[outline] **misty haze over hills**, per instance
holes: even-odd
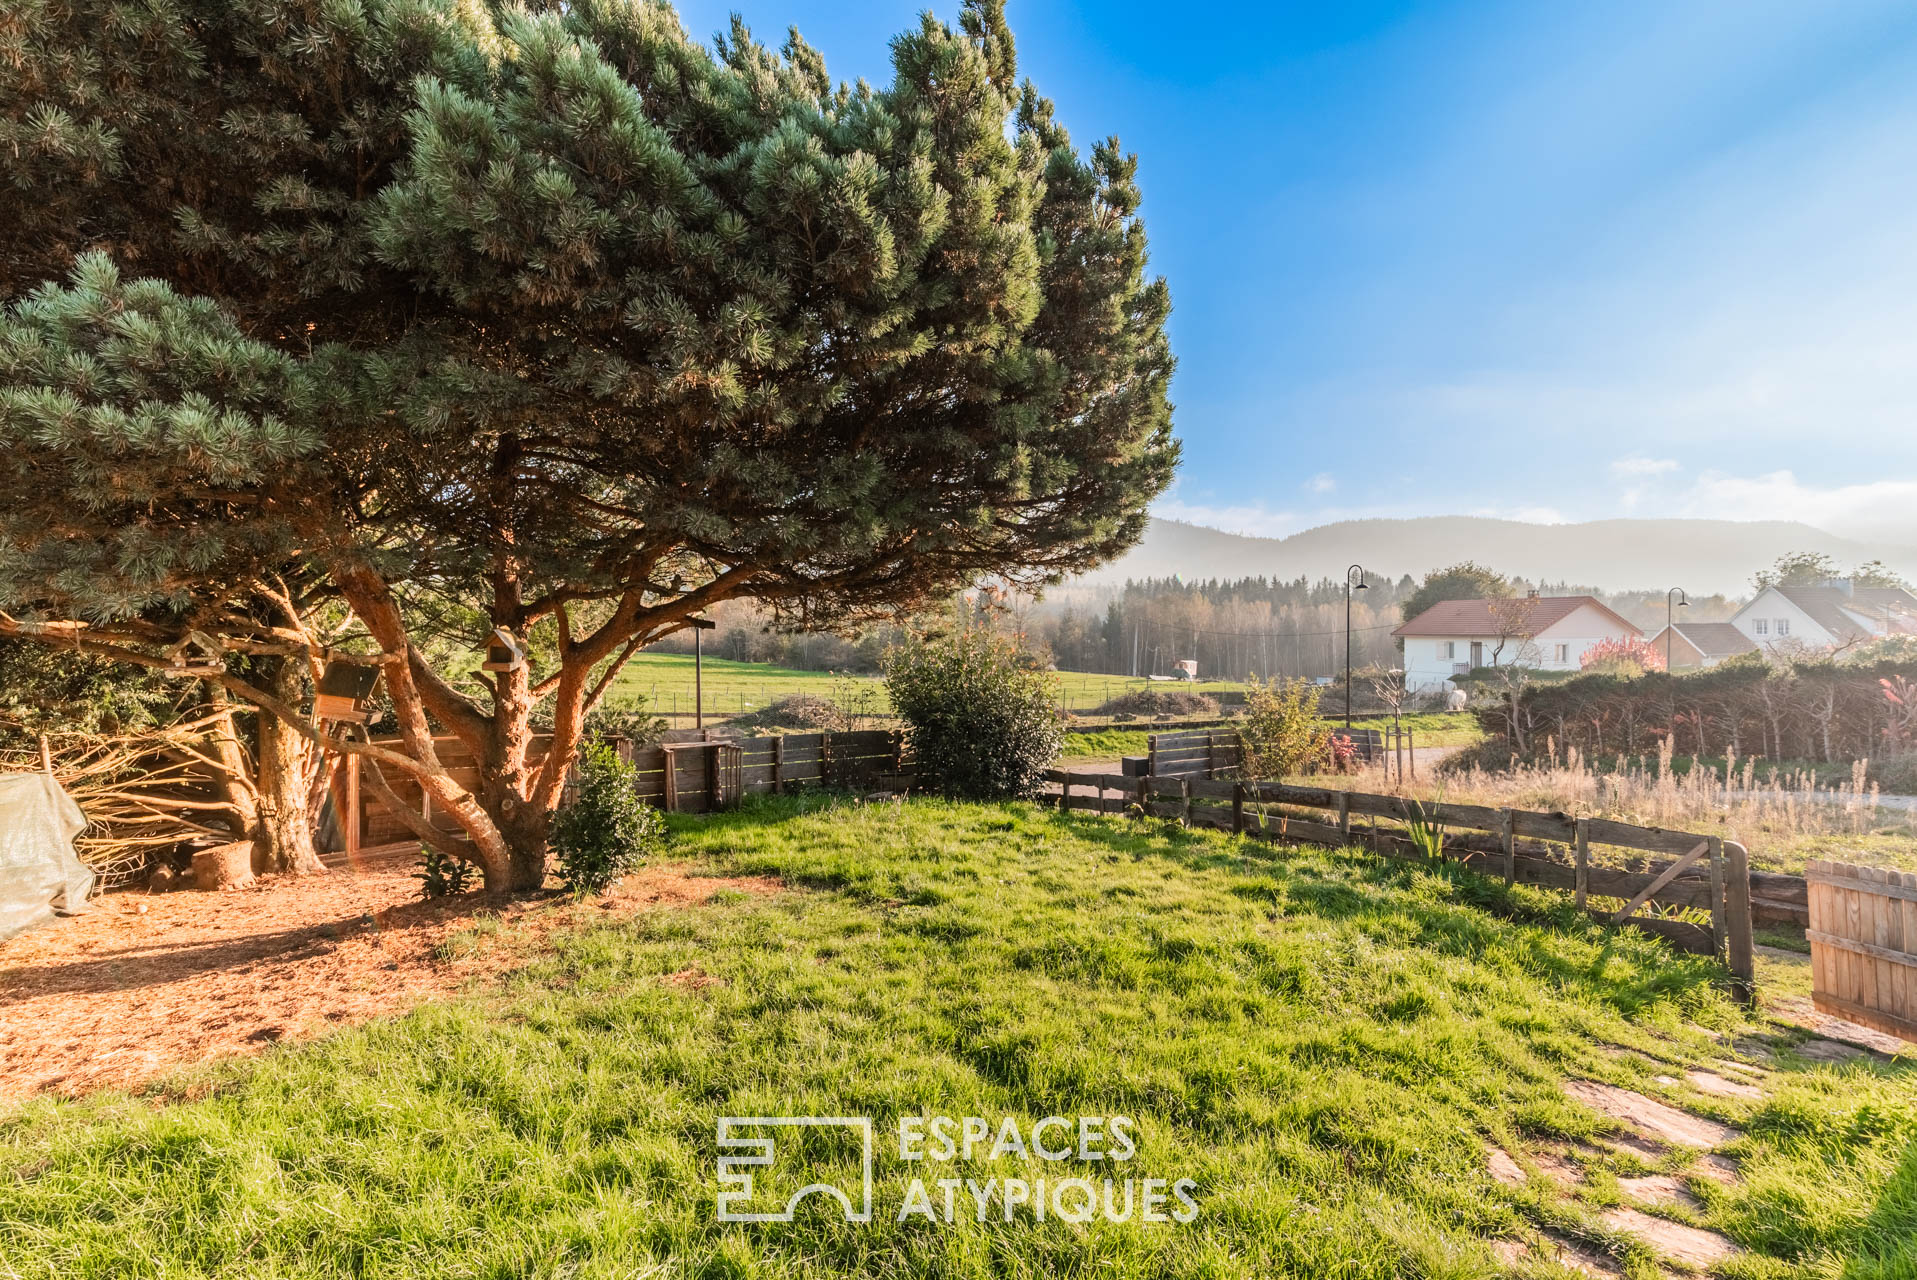
[[[1126,580],[1181,575],[1188,579],[1229,579],[1262,576],[1280,579],[1340,577],[1352,562],[1394,578],[1471,560],[1513,576],[1621,591],[1682,587],[1695,594],[1749,595],[1751,575],[1790,552],[1827,552],[1846,568],[1875,558],[1917,579],[1917,548],[1841,538],[1800,522],[1691,519],[1621,519],[1548,525],[1470,516],[1341,521],[1280,538],[1251,537],[1169,520],[1153,519],[1141,544],[1128,554],[1075,581],[1087,584],[1119,584]]]

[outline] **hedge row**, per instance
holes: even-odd
[[[1910,691],[1917,688],[1917,661],[1852,664],[1821,660],[1774,665],[1752,656],[1695,672],[1581,676],[1559,683],[1528,685],[1514,700],[1491,692],[1473,708],[1482,726],[1523,754],[1537,754],[1551,738],[1560,750],[1575,746],[1587,756],[1651,754],[1670,735],[1679,754],[1838,761],[1906,752],[1917,747],[1917,711]]]

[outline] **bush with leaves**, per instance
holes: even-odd
[[[979,628],[968,628],[940,637],[915,637],[888,651],[885,678],[892,705],[905,724],[919,775],[926,783],[954,796],[978,801],[1035,795],[1064,738],[1056,709],[1056,681],[1047,673],[1029,668],[1015,643]]]
[[[584,748],[578,765],[577,800],[555,816],[550,841],[564,885],[577,896],[604,892],[626,874],[641,866],[664,845],[667,833],[661,812],[644,802],[637,790],[637,770],[608,743],[594,743]]]
[[[1246,715],[1239,729],[1244,750],[1243,771],[1249,778],[1280,779],[1326,764],[1331,757],[1331,732],[1319,717],[1319,689],[1306,681],[1273,677],[1263,681],[1250,676],[1246,690]]]
[[[420,869],[414,877],[422,882],[422,898],[431,899],[461,895],[469,890],[476,874],[476,868],[470,863],[427,846],[422,851]]]

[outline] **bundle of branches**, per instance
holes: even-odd
[[[245,797],[235,789],[246,780],[233,767],[242,745],[235,738],[232,712],[220,710],[126,733],[72,732],[51,736],[48,741],[52,773],[89,819],[87,828],[75,842],[77,855],[95,872],[100,888],[110,890],[145,878],[154,860],[205,837],[226,840],[240,839],[248,827]],[[0,752],[0,769],[41,769],[39,753]]]

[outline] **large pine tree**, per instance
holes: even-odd
[[[929,17],[894,41],[891,85],[835,86],[797,33],[775,54],[736,23],[710,50],[688,39],[669,6],[635,0],[577,0],[547,9],[441,0],[28,0],[0,22],[0,220],[17,229],[0,253],[0,520],[0,631],[41,635],[138,662],[161,662],[191,632],[290,672],[313,656],[299,611],[336,600],[364,626],[361,653],[381,664],[402,727],[401,749],[349,743],[383,770],[408,771],[460,826],[494,890],[539,883],[546,826],[589,708],[625,657],[721,599],[753,597],[796,625],[832,626],[895,611],[989,574],[1039,583],[1129,547],[1173,471],[1165,285],[1148,277],[1134,163],[1112,139],[1082,158],[1029,83],[1020,88],[1001,0],[968,0],[956,31]],[[461,683],[430,658],[425,635],[450,617],[543,642],[552,662]],[[216,681],[307,733],[295,685],[227,672]],[[440,766],[435,726],[474,749],[482,779],[469,793]],[[543,763],[529,756],[537,717],[555,736]]]

